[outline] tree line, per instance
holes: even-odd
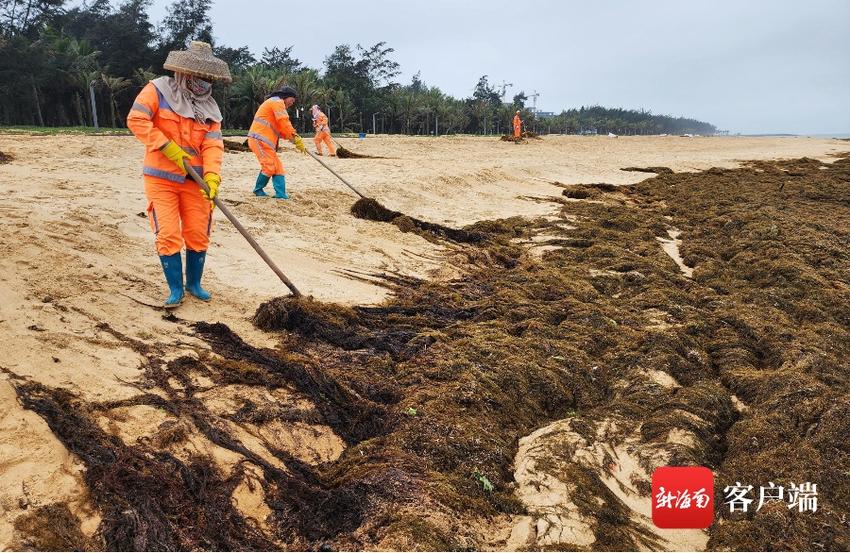
[[[520,109],[527,127],[541,133],[614,132],[618,134],[694,133],[713,134],[715,126],[692,119],[655,115],[643,110],[612,109],[595,106],[567,110],[552,118],[540,119],[526,105],[527,96],[521,92],[506,101],[486,75],[479,79],[470,98],[459,99],[423,82],[418,72],[407,85],[397,82],[401,67],[391,58],[394,50],[382,41],[370,46],[340,44],[326,57],[322,68],[308,67],[292,55],[293,46],[272,46],[256,57],[247,46],[234,47],[216,43],[209,13],[213,0],[174,0],[164,20],[155,24],[149,17],[150,0],[95,0],[78,5],[66,0],[0,0],[0,125],[89,126],[96,117],[102,126],[122,127],[135,95],[150,79],[165,73],[161,66],[169,50],[182,49],[192,40],[203,40],[213,44],[215,54],[229,63],[234,80],[230,85],[213,87],[228,128],[248,128],[257,107],[273,89],[287,83],[299,92],[293,121],[301,133],[310,130],[309,105],[319,104],[338,131],[416,134],[497,134],[507,132],[515,110]]]

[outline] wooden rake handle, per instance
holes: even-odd
[[[367,197],[359,191],[345,179],[337,173],[322,160],[319,157],[308,151],[304,151],[309,155],[335,176],[353,191],[361,198],[364,199]]]
[[[303,296],[296,287],[278,267],[227,207],[220,200],[217,195],[212,201],[220,210],[247,241],[271,269],[296,297]],[[187,172],[200,188],[209,194],[209,187],[186,159],[184,166]]]

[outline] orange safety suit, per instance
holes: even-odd
[[[184,117],[173,111],[167,101],[152,83],[148,83],[137,96],[127,118],[127,126],[145,146],[143,174],[148,205],[147,210],[152,229],[156,235],[156,245],[159,255],[170,255],[180,252],[183,246],[194,251],[203,252],[208,248],[212,222],[212,203],[203,196],[197,184],[187,177],[162,153],[161,148],[171,140],[192,156],[190,163],[201,176],[211,172],[220,175],[224,148],[220,122],[199,123],[193,118]]]
[[[284,100],[274,96],[263,102],[257,110],[248,134],[248,145],[259,161],[261,166],[261,172],[265,175],[271,177],[275,175],[284,175],[285,171],[282,163],[276,153],[280,137],[289,141],[297,133],[290,121]]]
[[[323,142],[327,147],[331,156],[335,156],[336,152],[332,141],[327,117],[323,112],[319,111],[318,115],[313,122],[315,133],[314,141],[318,154],[321,155],[323,151],[322,146]]]
[[[513,133],[515,138],[521,138],[521,130],[522,122],[519,115],[515,114],[513,121]]]

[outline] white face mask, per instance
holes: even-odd
[[[205,95],[211,89],[212,83],[208,82],[197,77],[192,76],[187,78],[186,85],[191,92],[196,95]]]

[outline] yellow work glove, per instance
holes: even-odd
[[[177,165],[182,175],[186,175],[187,173],[184,166],[184,160],[189,160],[192,158],[189,154],[173,141],[170,141],[161,148],[162,153],[170,160]]]
[[[209,193],[208,193],[202,189],[201,191],[204,197],[209,200],[213,200],[217,195],[218,190],[221,180],[220,176],[218,174],[210,172],[211,173],[205,173],[204,177],[204,181],[209,188]]]
[[[297,134],[293,137],[292,141],[296,148],[301,154],[306,153],[306,148],[301,137]]]

